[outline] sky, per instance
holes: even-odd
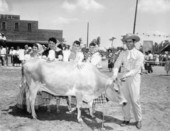
[[[105,47],[107,48],[111,46],[111,41],[109,40],[112,36],[116,38],[113,42],[114,47],[122,46],[121,36],[133,32],[133,27],[135,10],[136,0],[0,0],[0,14],[9,14],[20,15],[21,20],[39,20],[39,29],[44,29],[63,30],[63,36],[67,43],[68,44],[72,44],[74,40],[79,40],[77,39],[82,38],[83,44],[87,44],[87,24],[89,21],[89,42],[95,39],[99,36],[101,39],[101,46]],[[152,40],[156,42],[160,42],[164,40],[170,40],[170,0],[139,0],[138,7],[137,19],[136,24],[136,32],[141,38],[141,44],[143,40]]]

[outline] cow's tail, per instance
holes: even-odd
[[[24,67],[22,63],[21,72],[21,84],[25,83],[24,82]]]
[[[25,105],[26,101],[26,97],[25,99],[26,93],[26,85],[24,75],[24,67],[22,64],[21,71],[21,82],[19,86],[19,93],[17,97],[17,107],[23,109]]]

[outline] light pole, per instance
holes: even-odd
[[[133,30],[133,34],[135,34],[136,24],[137,13],[138,7],[138,0],[136,0],[136,5],[135,12],[134,23]]]
[[[88,47],[89,35],[89,21],[87,24],[87,47]]]

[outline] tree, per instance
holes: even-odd
[[[101,39],[100,36],[98,36],[96,42],[99,47],[101,43]]]

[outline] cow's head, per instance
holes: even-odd
[[[121,105],[126,105],[127,103],[127,101],[124,96],[122,92],[122,84],[121,80],[117,79],[114,81],[110,79],[109,81],[108,79],[108,83],[106,89],[106,96],[109,100],[114,101],[119,101],[117,102]]]

